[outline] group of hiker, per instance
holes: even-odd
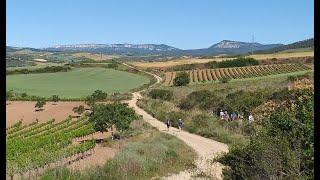
[[[179,119],[177,123],[178,125],[179,130],[180,132],[183,126],[183,122],[182,119]],[[169,129],[172,125],[171,121],[168,119],[166,122],[167,129],[169,132]]]
[[[219,115],[221,120],[230,121],[235,121],[240,119],[244,119],[243,118],[241,115],[234,112],[233,112],[229,115],[227,111],[220,110]],[[178,119],[177,125],[178,124],[179,131],[181,131],[182,127],[183,127],[183,123],[182,119]],[[250,113],[248,117],[248,121],[250,125],[254,120],[253,115]],[[169,129],[172,125],[171,121],[168,119],[165,124],[166,124],[167,128],[168,132],[169,130]]]
[[[218,116],[220,116],[221,121],[222,120],[229,121],[233,121],[241,119],[243,119],[243,117],[241,115],[234,112],[233,112],[229,114],[226,110],[224,111],[221,109]],[[251,113],[250,113],[248,117],[248,122],[251,123],[255,120],[254,119]]]
[[[241,117],[240,115],[235,113],[236,112],[233,112],[229,115],[227,111],[223,111],[221,109],[219,115],[221,120],[232,121],[240,119]]]

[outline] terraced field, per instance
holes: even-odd
[[[35,122],[25,125],[18,123],[6,129],[6,145],[7,175],[13,178],[14,175],[23,174],[34,169],[38,170],[52,163],[56,163],[63,159],[75,156],[83,156],[95,147],[95,141],[91,140],[85,141],[82,143],[72,144],[72,139],[82,137],[94,133],[95,131],[92,124],[86,118],[82,117],[77,120],[73,120],[69,118],[57,123],[53,119],[44,123],[39,123]]]
[[[216,81],[220,80],[224,78],[232,79],[251,78],[265,76],[278,74],[295,72],[300,71],[311,70],[312,66],[301,64],[274,64],[270,65],[263,65],[253,66],[239,67],[229,68],[207,69],[201,69],[186,71],[189,75],[191,83],[202,82],[212,81]],[[165,76],[164,85],[173,85],[173,80],[178,72],[167,72]]]

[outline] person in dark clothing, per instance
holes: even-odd
[[[168,132],[171,125],[171,121],[169,120],[167,120],[166,124],[167,126]]]
[[[183,123],[181,119],[179,119],[178,122],[179,131],[181,131],[182,127],[183,127]]]

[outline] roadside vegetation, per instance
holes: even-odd
[[[164,122],[168,119],[172,120],[174,126],[177,126],[177,120],[181,118],[185,124],[184,129],[190,132],[222,142],[229,144],[242,144],[248,142],[250,137],[254,131],[248,121],[248,116],[252,113],[255,108],[267,102],[275,97],[292,82],[291,79],[299,79],[306,78],[313,79],[312,74],[308,73],[302,75],[284,76],[270,78],[246,80],[247,81],[233,81],[226,83],[222,83],[195,85],[190,85],[183,87],[167,87],[163,86],[145,93],[144,99],[138,101],[138,105],[158,119]],[[220,109],[229,113],[235,112],[240,118],[234,121],[229,121],[221,120],[219,116]],[[168,98],[165,94],[174,94]]]
[[[259,117],[253,127],[255,132],[250,139],[250,142],[246,145],[232,147],[228,153],[214,160],[226,165],[223,171],[225,179],[313,179],[314,177],[314,93],[313,82],[307,79],[303,79],[296,81],[286,89],[280,92],[271,100],[259,106],[255,111],[257,117]]]

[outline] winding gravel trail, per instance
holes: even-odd
[[[210,174],[218,179],[222,179],[222,165],[218,163],[212,164],[208,161],[220,153],[228,151],[228,147],[226,144],[215,141],[211,139],[206,138],[184,131],[178,131],[178,129],[171,127],[169,131],[167,131],[166,125],[162,122],[153,117],[145,111],[136,105],[139,98],[141,98],[140,92],[133,92],[133,98],[127,102],[131,108],[132,107],[135,110],[137,114],[142,115],[144,120],[161,131],[175,136],[183,141],[188,145],[194,149],[198,156],[196,162],[197,170],[205,173]],[[164,179],[176,180],[185,179],[191,179],[193,174],[192,172],[187,171],[183,171],[177,174],[173,174],[167,177],[161,178]],[[149,74],[153,76],[157,79],[157,84],[161,82],[162,78],[154,74],[148,72],[142,71]],[[127,65],[132,68],[134,67]]]

